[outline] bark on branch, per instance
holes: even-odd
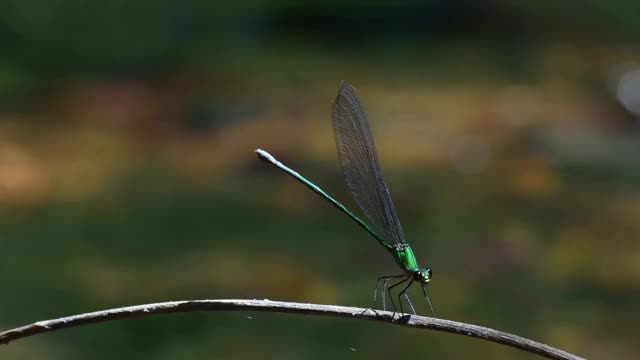
[[[48,320],[39,321],[31,324],[5,331],[0,333],[0,344],[7,344],[12,341],[42,333],[88,324],[133,317],[147,316],[168,313],[203,311],[250,311],[292,313],[321,316],[327,316],[379,321],[400,326],[441,331],[468,336],[509,346],[531,353],[537,354],[552,359],[583,359],[577,356],[550,346],[511,334],[479,326],[436,318],[411,315],[406,315],[402,317],[387,311],[374,311],[370,309],[325,305],[272,301],[266,300],[210,300],[176,301],[133,306],[111,309]]]

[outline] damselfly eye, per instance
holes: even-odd
[[[426,268],[421,271],[421,280],[422,282],[427,283],[429,282],[432,276],[432,272],[431,269],[427,268]]]

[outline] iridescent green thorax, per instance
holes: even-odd
[[[419,271],[419,269],[416,258],[411,248],[408,244],[397,244],[390,250],[394,256],[397,263],[406,273],[412,274],[416,271]]]

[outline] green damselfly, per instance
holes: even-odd
[[[370,222],[367,224],[330,195],[302,176],[277,160],[267,152],[260,149],[255,150],[259,157],[282,170],[321,196],[349,217],[370,234],[390,253],[403,271],[401,275],[383,276],[379,277],[374,291],[374,309],[379,287],[382,282],[381,292],[383,309],[386,310],[386,296],[387,292],[395,312],[396,306],[390,291],[395,287],[405,284],[397,297],[400,308],[400,313],[404,313],[402,306],[402,296],[406,299],[414,314],[417,313],[406,291],[415,282],[420,284],[425,298],[433,314],[426,287],[431,280],[432,272],[429,268],[420,268],[411,248],[404,238],[403,232],[381,169],[365,111],[355,89],[351,85],[343,83],[332,106],[332,117],[335,141],[345,180],[349,189],[355,200]],[[387,284],[394,279],[401,279],[393,284]]]

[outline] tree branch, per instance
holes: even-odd
[[[577,356],[541,343],[507,333],[479,326],[435,318],[411,315],[399,316],[387,311],[375,311],[361,308],[273,301],[266,300],[203,300],[166,302],[125,307],[81,314],[49,320],[39,321],[32,324],[0,332],[0,344],[7,344],[12,341],[42,333],[88,324],[133,317],[147,316],[156,314],[201,311],[251,311],[292,313],[312,315],[327,316],[379,321],[401,326],[441,331],[478,338],[513,347],[528,352],[537,354],[552,359],[583,359]]]

